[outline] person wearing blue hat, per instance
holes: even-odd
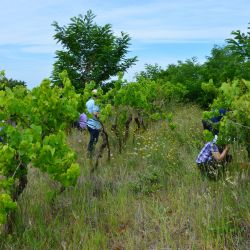
[[[211,131],[213,134],[214,135],[218,135],[219,131],[218,126],[219,128],[219,124],[223,117],[226,115],[227,111],[225,108],[220,108],[219,111],[219,115],[213,117],[208,120],[204,120],[203,118],[202,122],[203,128],[204,129]]]

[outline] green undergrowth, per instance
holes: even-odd
[[[97,170],[94,174],[90,176],[91,162],[86,156],[86,149],[88,141],[88,133],[74,130],[69,137],[69,142],[78,154],[78,160],[81,166],[81,175],[76,186],[66,189],[63,193],[59,193],[59,187],[45,175],[35,170],[29,171],[29,184],[19,200],[14,226],[14,231],[12,235],[2,236],[0,243],[0,249],[145,249],[248,249],[250,241],[250,222],[249,167],[247,163],[245,150],[238,145],[232,145],[231,150],[233,161],[220,179],[216,181],[202,179],[195,164],[195,159],[204,143],[201,122],[201,111],[198,107],[191,105],[180,107],[176,105],[168,108],[173,114],[173,121],[176,126],[173,130],[169,127],[167,121],[162,121],[149,125],[147,131],[140,131],[134,134],[131,130],[131,136],[122,153],[118,153],[114,135],[110,134],[111,148],[111,161],[107,162],[107,153],[104,154]]]

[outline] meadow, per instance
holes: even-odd
[[[87,131],[80,132],[76,129],[72,130],[68,137],[68,143],[77,153],[79,163],[81,167],[81,174],[76,186],[67,188],[63,193],[58,194],[59,186],[46,175],[33,168],[28,173],[28,185],[19,200],[14,223],[13,234],[0,236],[0,249],[73,249],[110,249],[114,250],[131,249],[147,249],[151,250],[172,249],[249,249],[250,243],[250,197],[249,166],[246,150],[235,142],[230,146],[230,152],[233,156],[233,160],[229,165],[225,173],[216,181],[201,178],[195,163],[195,159],[205,142],[201,123],[202,111],[198,106],[192,104],[182,105],[172,104],[167,107],[168,111],[173,113],[173,118],[176,128],[170,130],[167,121],[163,120],[148,124],[147,130],[131,134],[130,138],[120,155],[117,148],[115,136],[110,133],[111,159],[108,163],[106,152],[101,159],[98,169],[92,174],[89,173],[93,163],[88,157],[86,150],[89,137]]]

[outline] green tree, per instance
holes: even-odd
[[[172,64],[168,65],[167,69],[159,74],[159,78],[161,78],[175,85],[177,84],[181,84],[186,87],[187,93],[186,92],[186,97],[187,99],[193,101],[197,100],[196,101],[200,98],[202,78],[201,73],[201,68],[202,66],[198,63],[196,58],[194,57],[191,59],[189,59],[184,62],[180,61],[177,62],[177,64]]]
[[[234,38],[227,39],[226,41],[227,41],[230,48],[235,54],[239,56],[246,62],[250,60],[250,27],[246,28],[249,30],[247,33],[244,33],[239,30],[235,31],[234,31],[230,34],[234,35]]]
[[[23,81],[17,80],[11,79],[13,78],[8,79],[5,75],[5,73],[2,69],[2,71],[0,71],[0,90],[5,90],[6,87],[11,88],[11,89],[15,87],[16,86],[22,86],[27,87],[25,82]]]
[[[136,74],[136,79],[137,81],[142,78],[147,78],[153,80],[154,80],[158,79],[160,75],[163,71],[163,69],[157,64],[151,65],[153,64],[145,64],[145,70],[140,72]]]
[[[240,62],[239,58],[234,55],[230,49],[226,46],[222,46],[222,47],[215,45],[211,51],[211,55],[207,56],[207,60],[203,65],[203,77],[206,82],[212,79],[215,85],[215,86],[220,87],[220,86],[222,82],[226,82],[228,80],[233,80],[236,76],[240,74],[239,72],[241,68],[242,67],[239,67]]]
[[[86,82],[93,80],[99,87],[103,81],[108,80],[111,76],[115,76],[119,71],[124,72],[136,62],[136,57],[128,58],[125,57],[128,52],[128,47],[130,44],[130,36],[122,31],[120,37],[114,35],[110,23],[103,26],[97,25],[94,21],[95,16],[90,9],[85,16],[80,15],[77,17],[70,18],[71,22],[68,26],[60,26],[56,21],[51,25],[54,26],[56,32],[54,36],[55,40],[62,45],[63,49],[56,51],[56,61],[54,64],[54,69],[52,75],[53,82],[56,84],[60,84],[59,73],[66,69],[73,86],[78,90],[83,89]]]

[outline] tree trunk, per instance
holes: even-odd
[[[20,176],[18,185],[16,186],[15,187],[12,193],[12,197],[13,201],[17,201],[20,195],[21,195],[25,188],[27,184],[27,165],[23,163],[20,163],[19,169],[20,167],[21,172],[24,172],[24,174]],[[15,220],[16,211],[11,211],[8,215],[6,224],[4,226],[4,233],[7,234],[11,234],[13,231],[13,223]]]
[[[110,147],[109,143],[108,136],[107,132],[106,132],[104,127],[102,123],[101,122],[102,127],[101,136],[103,140],[103,142],[100,147],[98,151],[96,156],[96,160],[94,165],[91,170],[91,173],[93,173],[97,168],[99,164],[99,160],[102,156],[104,150],[107,146],[108,152],[108,160],[110,160]]]
[[[126,142],[129,136],[129,132],[130,124],[132,120],[132,115],[130,115],[127,120],[125,124],[125,131],[124,142]]]
[[[118,125],[114,124],[112,126],[112,132],[113,130],[117,138],[118,142],[118,148],[120,154],[122,151],[122,141],[121,137],[117,128],[117,126]]]

